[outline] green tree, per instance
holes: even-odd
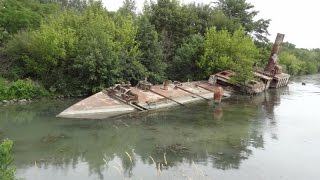
[[[305,66],[306,70],[306,74],[316,74],[318,71],[318,67],[319,65],[318,64],[320,63],[314,62],[306,62]]]
[[[156,30],[160,36],[163,51],[165,56],[165,60],[169,66],[168,73],[170,73],[175,70],[170,68],[174,66],[170,66],[176,53],[177,49],[181,47],[185,40],[187,38],[195,34],[204,35],[209,27],[215,26],[217,30],[227,30],[232,33],[241,27],[241,22],[236,19],[224,14],[224,11],[219,8],[214,8],[210,6],[210,4],[205,5],[203,4],[194,4],[180,5],[179,1],[175,0],[157,0],[157,1],[145,6],[145,14],[150,17],[150,22],[155,25]]]
[[[298,48],[293,44],[288,42],[284,42],[282,46],[280,56],[281,57],[280,62],[288,73],[293,75],[308,74],[313,74],[319,72],[320,64],[320,56],[319,50],[315,49],[310,49]]]
[[[135,14],[136,8],[136,4],[135,0],[124,0],[123,3],[123,5],[119,8],[118,12],[119,12],[124,15],[126,16],[130,15],[131,16],[135,16],[136,12]]]
[[[18,31],[25,30],[35,29],[39,27],[41,22],[47,15],[55,13],[58,9],[57,4],[53,3],[47,3],[43,4],[38,0],[1,0],[0,3],[1,10],[0,11],[0,46],[2,46],[11,38],[13,34],[17,33]]]
[[[212,13],[212,17],[210,21],[208,22],[210,23],[208,27],[205,28],[208,28],[214,26],[215,26],[217,30],[226,30],[231,33],[235,31],[241,27],[241,25],[239,22],[232,19],[227,16],[219,9],[215,9]]]
[[[273,44],[271,43],[256,41],[255,40],[255,44],[259,51],[259,56],[258,54],[256,66],[261,67],[265,67],[268,62],[269,56],[270,58],[270,53],[272,49]]]
[[[179,17],[180,7],[179,2],[176,0],[157,0],[157,2],[151,2],[150,7],[150,11],[145,13],[149,13],[148,15],[151,23],[154,25],[156,30],[160,36],[161,43],[164,54],[165,62],[168,63],[171,61],[178,43],[178,40],[181,39],[179,35],[180,31],[184,27],[179,26],[181,22]]]
[[[120,70],[117,68],[119,65],[119,58],[117,54],[120,50],[119,44],[115,43],[114,39],[116,36],[116,27],[115,23],[104,10],[101,4],[96,4],[89,7],[80,18],[79,22],[76,23],[79,28],[77,32],[78,43],[75,49],[75,57],[73,58],[74,62],[70,64],[70,71],[73,72],[69,80],[71,82],[72,86],[77,88],[84,92],[95,92],[100,90],[106,86],[110,86],[116,82],[119,77]],[[86,26],[81,26],[81,24],[86,24]],[[68,87],[68,83],[63,85]]]
[[[92,0],[42,0],[45,2],[56,2],[62,6],[64,8],[70,8],[68,9],[73,8],[79,10],[84,10]]]
[[[204,46],[204,37],[199,34],[195,34],[188,38],[186,38],[185,42],[182,44],[180,48],[178,48],[172,62],[170,69],[171,70],[170,74],[170,78],[177,80],[185,81],[189,79],[189,80],[193,80],[197,79],[202,78],[202,74],[198,66],[197,67],[197,62],[201,57],[202,54],[203,56]]]
[[[258,15],[259,11],[253,10],[254,6],[246,1],[247,0],[218,0],[217,2],[218,8],[222,10],[226,16],[235,21],[240,23],[245,29],[246,32],[254,34],[255,38],[260,41],[264,42],[268,42],[268,40],[266,37],[268,34],[269,36],[268,29],[270,23],[270,19],[266,20],[265,19],[261,19],[255,20],[254,18]]]
[[[161,45],[158,39],[158,35],[156,31],[155,32],[155,27],[151,24],[147,17],[148,16],[141,16],[138,23],[138,29],[136,38],[139,43],[139,49],[140,49],[142,53],[141,60],[140,60],[143,65],[147,68],[148,72],[148,77],[149,81],[154,83],[158,83],[164,80],[165,78],[165,71],[167,66],[165,62],[164,61],[164,56],[161,47]]]
[[[51,79],[52,77],[51,75],[56,73],[55,71],[59,65],[60,62],[66,60],[68,51],[75,46],[75,32],[71,29],[64,29],[59,23],[60,18],[58,18],[56,22],[41,25],[40,29],[36,31],[28,32],[22,32],[15,35],[13,39],[7,44],[6,50],[7,56],[11,56],[12,60],[17,62],[17,65],[20,66],[21,71],[19,71],[18,75],[20,78],[29,77],[33,77],[43,82],[46,82],[45,85],[52,83]]]
[[[304,69],[305,63],[300,60],[293,54],[291,54],[287,52],[282,52],[279,57],[279,63],[283,65],[283,67],[289,74],[294,75],[302,74],[304,73]]]
[[[217,31],[214,27],[209,29],[205,36],[204,49],[204,54],[198,63],[199,67],[203,70],[205,77],[215,73],[223,70],[230,69],[238,73],[234,80],[235,83],[243,83],[247,80],[253,78],[252,69],[258,55],[258,50],[255,46],[251,38],[247,35],[243,29],[237,30],[232,34],[225,30]]]
[[[138,30],[135,24],[134,17],[130,16],[124,16],[120,13],[117,13],[115,17],[115,22],[117,27],[115,43],[119,44],[120,48],[118,54],[120,62],[120,76],[122,81],[129,81],[133,84],[136,84],[139,80],[144,79],[147,75],[147,70],[140,61],[142,53],[139,49],[138,43],[136,39],[137,32]]]
[[[134,23],[133,17],[129,16],[124,16],[119,13],[111,15],[103,8],[101,2],[93,3],[84,11],[80,13],[73,10],[65,12],[53,17],[42,24],[38,30],[19,33],[6,45],[6,55],[10,58],[13,63],[13,67],[17,67],[17,76],[20,78],[30,77],[43,83],[47,89],[54,91],[59,91],[65,94],[93,93],[121,81],[137,81],[145,77],[146,73],[146,69],[140,62],[141,53],[138,48],[138,44],[135,39],[137,28]]]
[[[0,14],[0,27],[4,28],[8,33],[15,33],[21,30],[33,28],[33,29],[39,27],[42,19],[45,15],[50,14],[56,11],[58,7],[54,4],[48,3],[50,4],[42,4],[37,0],[2,0],[2,2]]]

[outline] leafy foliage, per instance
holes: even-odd
[[[257,40],[261,41],[266,42],[268,41],[266,37],[268,35],[269,35],[267,28],[269,27],[270,19],[267,20],[263,19],[254,20],[254,18],[258,15],[259,11],[253,10],[254,6],[246,1],[247,0],[218,0],[217,2],[218,6],[224,13],[228,17],[236,22],[240,23],[246,32],[254,34]]]
[[[0,100],[22,99],[31,99],[40,96],[48,96],[49,94],[45,89],[31,80],[30,79],[22,80],[18,80],[14,82],[8,82],[4,80],[6,79],[0,78]]]
[[[41,1],[48,2],[57,2],[59,4],[64,8],[69,8],[78,10],[82,10],[85,9],[92,0],[43,0]]]
[[[303,66],[304,66],[304,62],[300,61],[295,55],[284,52],[285,53],[281,53],[280,58],[280,63],[284,65],[284,67],[289,74],[295,75],[300,74]]]
[[[13,144],[12,140],[6,139],[0,144],[0,179],[3,180],[14,180],[15,170],[14,168],[10,167],[11,164],[13,160],[12,152]]]
[[[121,14],[117,14],[113,17],[106,12],[101,3],[94,3],[81,14],[77,14],[72,11],[66,11],[56,17],[52,17],[50,21],[41,25],[39,30],[20,33],[15,36],[7,45],[6,50],[8,56],[11,56],[18,66],[26,71],[20,71],[19,77],[31,77],[40,81],[44,84],[46,88],[66,93],[71,92],[78,95],[80,92],[93,93],[98,91],[105,87],[110,86],[117,82],[122,81],[138,80],[144,77],[146,73],[146,69],[139,61],[141,54],[135,39],[137,29],[131,16],[121,16]],[[55,78],[51,78],[53,74]]]
[[[235,82],[240,83],[252,78],[252,68],[256,60],[257,54],[258,56],[258,51],[250,37],[246,35],[243,29],[238,29],[232,34],[225,30],[217,31],[216,28],[210,28],[207,33],[205,37],[206,37],[204,44],[204,54],[198,63],[199,67],[203,70],[205,76],[209,76],[209,75],[226,69],[230,69],[236,72],[237,74]]]
[[[310,50],[306,49],[296,48],[295,45],[287,42],[283,44],[279,58],[280,59],[279,63],[283,66],[284,70],[290,74],[295,75],[309,74],[313,74],[319,72],[320,68],[320,50],[318,49],[314,49]]]
[[[2,0],[0,15],[0,27],[4,28],[8,33],[16,33],[17,31],[31,28],[35,28],[39,27],[41,21],[43,16],[46,14],[50,14],[54,12],[57,8],[58,7],[54,4],[50,3],[44,4],[38,2],[40,1],[36,0]]]
[[[185,40],[185,41],[181,46],[181,47],[177,49],[176,53],[170,67],[171,70],[170,75],[173,79],[181,80],[182,81],[200,79],[198,78],[203,78],[202,75],[201,71],[197,65],[197,62],[199,58],[200,60],[202,54],[203,54],[204,49],[203,44],[204,46],[204,37],[199,34],[195,34]]]
[[[145,66],[148,71],[148,77],[149,81],[154,83],[158,83],[164,80],[165,78],[165,71],[167,66],[165,62],[164,61],[163,53],[161,47],[161,45],[158,39],[158,34],[155,30],[155,28],[150,22],[146,16],[142,16],[139,20],[138,29],[136,38],[139,43],[139,49],[141,50],[142,54],[140,62]]]
[[[118,12],[122,14],[123,15],[127,16],[129,15],[134,16],[135,14],[136,8],[135,3],[136,5],[135,0],[124,0],[123,3],[122,7],[119,8]]]

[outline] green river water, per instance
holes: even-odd
[[[0,139],[7,138],[14,140],[14,164],[17,170],[17,177],[29,180],[100,180],[135,179],[139,180],[160,179],[238,179],[242,180],[253,179],[320,179],[320,170],[318,166],[320,159],[320,75],[295,77],[286,88],[266,92],[254,97],[237,96],[224,100],[220,106],[215,106],[210,102],[200,102],[147,113],[140,113],[102,120],[81,120],[57,118],[54,116],[80,99],[39,101],[26,105],[15,105],[0,107]],[[301,82],[306,82],[305,86],[301,86]]]

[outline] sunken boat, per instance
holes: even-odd
[[[210,83],[210,81],[196,81],[188,82],[166,81],[161,85],[154,85],[145,80],[139,82],[136,86],[132,86],[129,84],[117,84],[112,87],[108,88],[89,97],[73,105],[57,115],[57,117],[72,118],[102,119],[114,116],[140,111],[146,111],[164,108],[179,105],[183,106],[188,103],[204,100],[209,101],[213,99],[213,95],[217,89],[215,85]],[[230,97],[230,92],[224,90],[223,97]]]

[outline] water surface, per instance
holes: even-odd
[[[190,104],[185,107],[175,107],[159,111],[154,111],[146,113],[139,113],[103,120],[81,120],[56,118],[55,115],[80,99],[41,101],[26,105],[19,105],[0,107],[0,139],[7,137],[15,141],[14,153],[15,159],[14,164],[17,168],[17,175],[28,180],[66,180],[143,179],[253,179],[320,179],[320,172],[318,166],[320,159],[320,132],[319,127],[320,75],[296,77],[286,88],[269,91],[254,97],[236,96],[223,102],[220,106],[215,106],[210,102],[202,102]],[[306,82],[306,86],[301,85],[301,81]]]

